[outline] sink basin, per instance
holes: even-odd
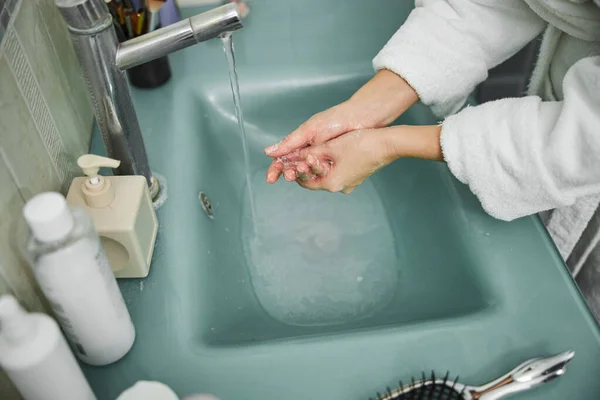
[[[381,171],[349,196],[307,191],[284,181],[271,185],[266,184],[264,176],[269,160],[262,153],[263,148],[294,128],[311,115],[348,97],[370,77],[358,74],[296,81],[292,88],[288,82],[256,81],[242,93],[251,161],[249,174],[256,211],[253,219],[246,181],[241,140],[228,87],[189,91],[190,98],[182,97],[181,112],[190,119],[180,121],[192,132],[202,132],[180,157],[184,160],[197,159],[197,168],[191,168],[188,160],[180,178],[195,185],[187,196],[193,203],[188,206],[198,209],[198,192],[203,192],[211,201],[213,217],[203,216],[197,223],[203,237],[203,268],[196,269],[190,282],[203,282],[209,292],[203,294],[207,307],[197,315],[196,331],[208,346],[226,346],[314,335],[329,334],[450,318],[480,312],[495,301],[479,277],[458,232],[468,231],[468,220],[453,212],[460,204],[451,201],[455,186],[445,165],[405,159]],[[418,106],[403,117],[402,123],[417,123],[433,120],[427,109]]]
[[[213,393],[223,400],[276,400],[285,392],[286,399],[364,400],[389,386],[432,369],[442,374],[449,370],[467,384],[479,384],[495,379],[526,359],[574,349],[577,354],[564,377],[515,398],[527,400],[596,399],[600,385],[590,374],[600,369],[600,332],[540,221],[534,216],[507,223],[488,217],[470,191],[451,176],[445,164],[403,159],[380,171],[350,195],[306,191],[289,182],[266,185],[264,175],[268,160],[261,148],[280,139],[313,114],[346,99],[372,75],[370,59],[409,12],[403,2],[385,1],[376,8],[368,1],[297,2],[256,0],[245,28],[235,35],[242,100],[249,143],[249,171],[245,170],[242,144],[234,113],[225,60],[218,41],[208,42],[170,56],[174,79],[160,89],[132,91],[152,167],[168,183],[168,199],[158,211],[160,228],[149,277],[119,281],[137,331],[136,343],[126,358],[105,368],[83,367],[99,399],[112,399],[138,380],[158,380],[170,386],[181,396],[196,392]],[[437,122],[425,106],[415,105],[397,123],[428,124]],[[247,180],[252,183],[255,216],[251,211]],[[93,151],[102,153],[101,142],[96,134]],[[364,15],[372,15],[373,21],[362,25]],[[341,30],[346,26],[360,27],[354,30]]]

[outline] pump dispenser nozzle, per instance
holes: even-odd
[[[88,206],[96,208],[104,207],[111,203],[115,197],[114,190],[110,181],[105,179],[98,174],[101,167],[117,168],[120,164],[120,161],[109,158],[91,154],[87,154],[79,157],[77,161],[79,167],[88,178],[82,186],[82,190],[84,194],[86,202]]]
[[[91,154],[87,154],[79,157],[77,161],[78,165],[82,170],[85,175],[92,178],[98,176],[99,169],[102,167],[117,168],[119,167],[121,162],[117,160],[106,157]]]

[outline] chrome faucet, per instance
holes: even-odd
[[[242,27],[241,18],[234,2],[194,16],[119,44],[113,25],[112,17],[104,0],[54,0],[67,24],[71,37],[92,101],[95,115],[107,153],[111,157],[121,161],[120,167],[113,172],[120,175],[141,175],[146,177],[153,198],[158,192],[158,183],[152,175],[138,120],[132,101],[125,74],[125,70],[206,40],[216,37],[225,32],[237,30]]]

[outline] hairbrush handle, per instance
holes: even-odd
[[[472,389],[471,393],[472,399],[485,400],[497,400],[511,394],[527,390],[554,379],[563,375],[566,371],[566,366],[574,356],[574,351],[568,351],[546,358],[538,358],[529,360],[523,363],[505,375],[488,384]]]

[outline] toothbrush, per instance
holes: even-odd
[[[159,23],[159,11],[166,1],[167,0],[146,0],[146,7],[148,11],[149,16],[148,21],[148,25],[147,29],[149,33],[154,30],[158,27]]]

